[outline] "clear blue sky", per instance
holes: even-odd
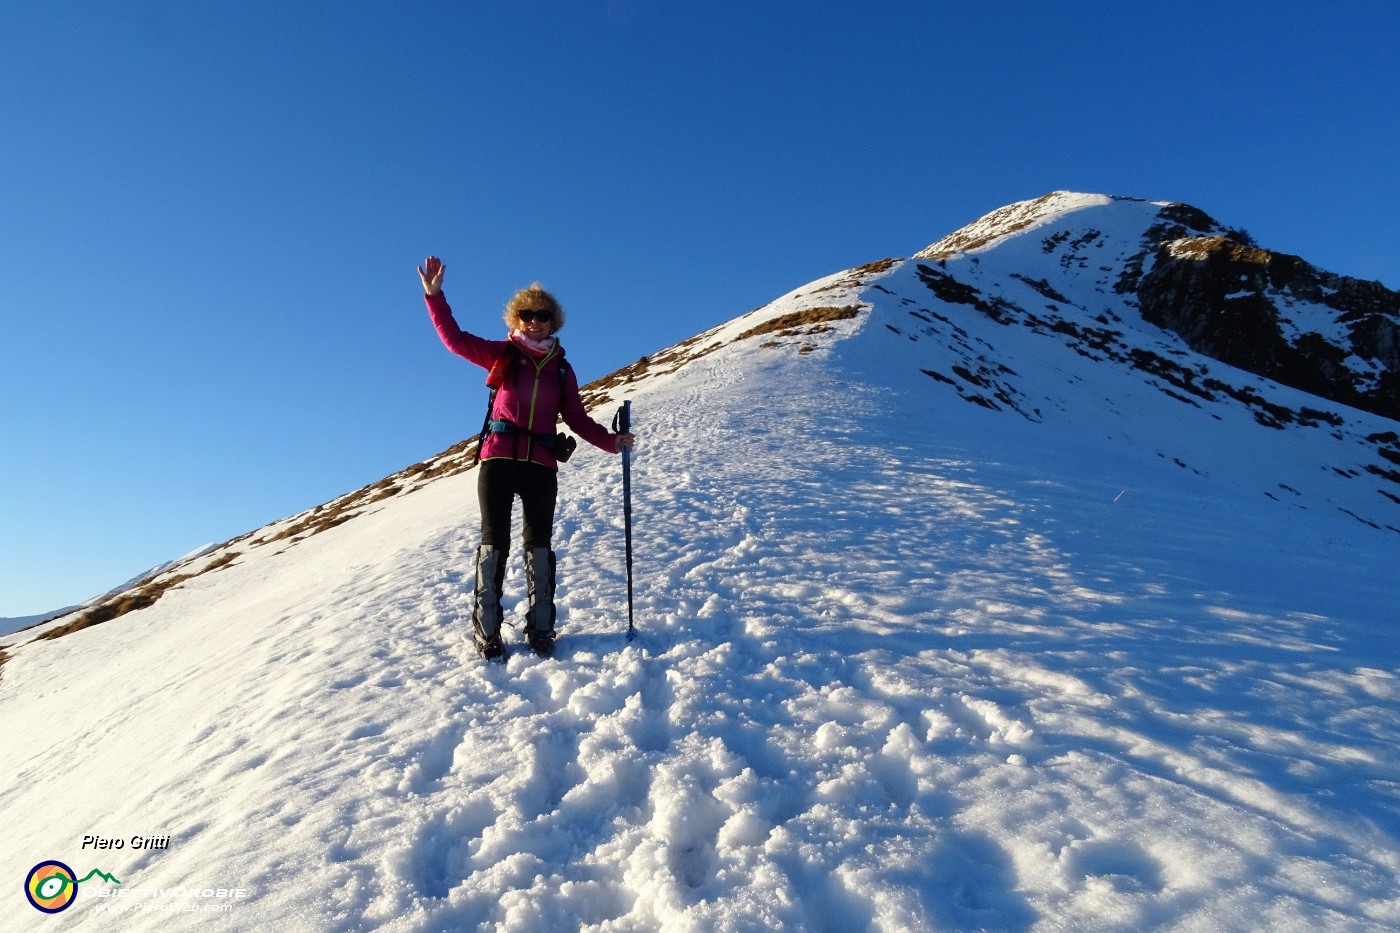
[[[1060,188],[1190,202],[1274,249],[1298,254],[1330,270],[1400,286],[1400,175],[1395,168],[1400,100],[1400,4],[1374,2],[945,3],[610,0],[313,3],[290,0],[53,0],[0,6],[0,617],[31,614],[85,599],[149,566],[328,500],[446,448],[480,426],[484,374],[443,350],[425,318],[414,266],[430,251],[446,260],[446,291],[464,325],[497,336],[502,303],[535,278],[557,293],[571,316],[562,337],[581,376],[591,379],[835,271],[885,256],[905,256],[994,208]]]

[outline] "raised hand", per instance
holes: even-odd
[[[445,270],[445,267],[439,258],[434,256],[428,256],[423,265],[417,267],[426,295],[437,295],[441,290],[441,286]]]

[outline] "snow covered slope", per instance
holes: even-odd
[[[49,859],[118,878],[89,880],[53,928],[442,931],[467,929],[718,930],[1381,930],[1400,926],[1400,650],[1392,623],[1400,518],[1393,474],[1394,422],[1211,360],[1141,316],[1136,288],[1162,255],[1143,238],[1178,206],[1064,193],[1007,209],[908,260],[877,262],[823,279],[597,383],[587,393],[601,420],[631,397],[640,441],[634,467],[638,641],[626,643],[619,461],[584,447],[560,475],[560,654],[485,666],[464,643],[477,512],[467,444],[311,512],[259,530],[145,581],[98,624],[59,619],[10,643],[0,682],[2,875],[19,887],[30,867]],[[4,929],[46,928],[46,919],[16,894],[0,905]],[[84,847],[85,835],[123,841],[122,849]],[[524,596],[517,549],[507,589]],[[134,838],[170,837],[167,849],[136,848]]]

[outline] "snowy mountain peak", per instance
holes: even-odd
[[[1170,218],[1169,222],[1198,233],[1221,232],[1213,220],[1197,211],[1173,202],[1149,202],[1109,195],[1056,191],[1032,200],[1017,202],[998,209],[937,241],[914,255],[916,259],[937,260],[949,258],[958,254],[986,251],[1011,237],[1030,236],[1043,227],[1059,225],[1067,229],[1121,230],[1125,223],[1132,232],[1128,238],[1138,245],[1148,230]],[[1090,212],[1088,217],[1071,217],[1082,212]],[[1124,209],[1128,205],[1138,205],[1131,209]]]
[[[1343,404],[1400,420],[1400,295],[1381,285],[1323,272],[1298,257],[1262,250],[1244,231],[1227,228],[1191,205],[1056,191],[1043,197],[1003,207],[916,254],[914,258],[956,265],[950,275],[986,279],[989,274],[1044,284],[1044,290],[1090,298],[1081,306],[1104,321],[1138,319],[1175,334],[1200,355]]]

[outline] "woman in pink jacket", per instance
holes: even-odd
[[[507,340],[487,340],[460,329],[441,290],[445,267],[438,258],[429,256],[418,269],[433,323],[447,349],[487,370],[492,401],[479,446],[478,492],[482,521],[482,539],[477,551],[473,628],[477,651],[487,659],[503,658],[501,594],[510,539],[511,513],[516,496],[521,500],[524,523],[523,539],[528,597],[526,636],[531,649],[542,656],[551,655],[554,641],[556,562],[550,542],[557,495],[558,454],[564,456],[556,427],[559,418],[591,444],[614,454],[633,444],[631,434],[614,434],[587,415],[580,397],[577,379],[555,335],[565,322],[561,305],[537,283],[518,292],[507,305],[504,318],[510,330]]]

